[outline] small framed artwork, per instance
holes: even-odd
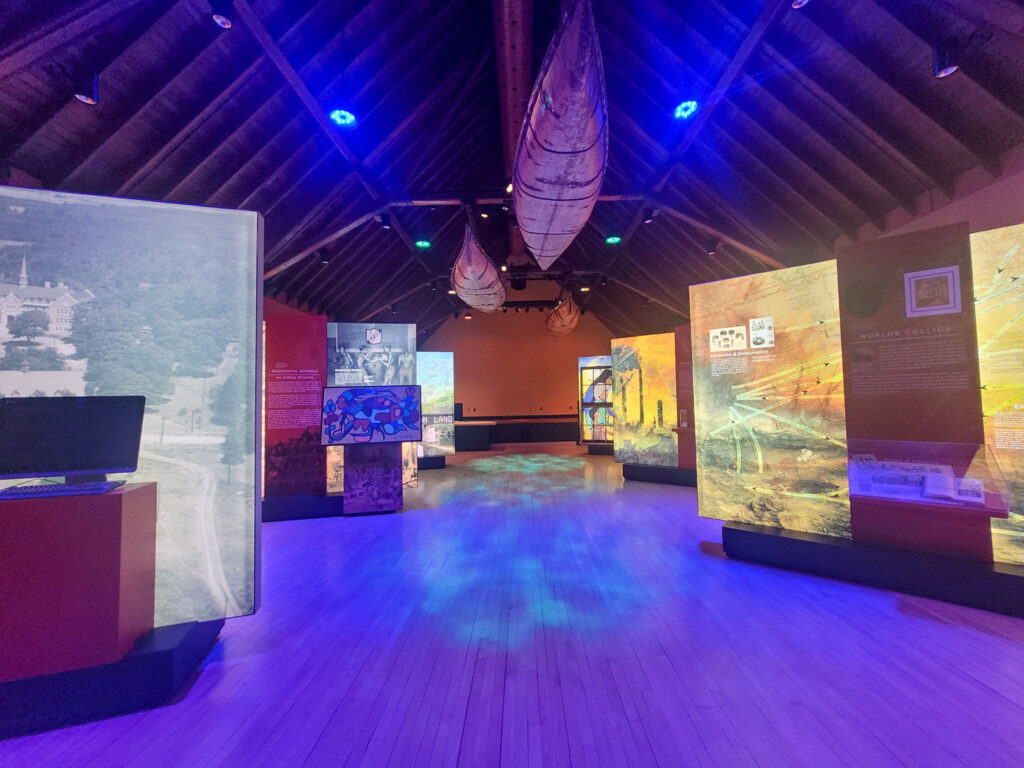
[[[905,273],[904,277],[905,289],[906,314],[907,318],[959,313],[962,312],[959,268],[956,264],[952,266]]]

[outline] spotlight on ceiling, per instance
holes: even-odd
[[[706,250],[708,256],[714,256],[721,244],[718,239],[713,238],[709,242]]]
[[[506,186],[505,190],[507,194],[511,194],[513,191],[513,185],[512,181],[509,181]]]
[[[514,229],[518,229],[519,227],[517,219],[515,215],[510,216],[510,223],[512,228]]]
[[[466,310],[463,315],[463,319],[466,320],[470,320],[472,319],[472,315],[470,310]]]
[[[398,314],[397,313],[397,309],[395,305],[391,305],[390,307],[390,311],[392,315]]]
[[[211,17],[214,23],[219,27],[226,30],[232,28],[232,18],[234,15],[234,9],[231,0],[210,0],[211,13]]]
[[[500,207],[502,211],[508,213],[511,209],[511,201],[505,200],[501,203]]]
[[[430,284],[430,288],[432,292],[436,292],[438,290],[438,286],[436,282],[431,282]]]
[[[579,291],[585,293],[585,292],[589,292],[591,289],[589,285],[584,285],[580,286]]]
[[[620,244],[622,240],[621,236],[615,235],[610,235],[605,238],[606,244],[611,245],[615,245]]]
[[[456,295],[456,290],[453,288],[449,288],[446,292],[450,295]]]
[[[600,286],[605,288],[608,284],[608,280],[607,276],[602,275],[600,279]]]
[[[945,78],[955,73],[959,68],[958,60],[959,56],[958,46],[954,40],[945,40],[933,47],[933,73],[936,78]]]
[[[76,99],[85,104],[90,105],[96,105],[99,99],[98,88],[98,81],[99,75],[95,72],[84,73],[74,80],[74,94]]]
[[[687,120],[697,113],[699,109],[699,103],[695,100],[687,100],[679,104],[674,111],[674,118],[681,120]]]
[[[500,271],[504,273],[508,272],[508,266],[507,262],[503,262],[500,266]]]
[[[321,264],[326,265],[330,263],[331,258],[328,252],[325,248],[321,248],[317,250],[317,255],[319,259]]]
[[[809,0],[792,0],[791,7],[794,9],[799,9],[803,7],[808,4]]]
[[[489,218],[489,214],[484,210],[480,209],[479,214],[480,218],[484,218],[485,219]]]
[[[430,249],[431,245],[430,241],[426,240],[418,240],[414,242],[415,247],[421,249]]]
[[[379,219],[382,229],[387,230],[392,230],[392,225],[390,216],[389,212],[380,214]]]
[[[648,224],[652,223],[656,212],[653,207],[649,207],[644,209],[643,214],[643,218],[642,220],[644,224]]]
[[[520,311],[520,307],[516,306],[514,311],[516,312],[514,313],[519,313]]]
[[[344,109],[335,109],[328,114],[331,121],[340,127],[347,128],[354,127],[357,121],[354,114]]]

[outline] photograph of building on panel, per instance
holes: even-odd
[[[612,443],[613,437],[614,411],[612,401],[612,363],[610,355],[578,357],[579,387],[579,408],[580,438],[582,443]]]
[[[416,326],[411,324],[350,323],[327,323],[326,336],[327,386],[415,384],[417,380],[416,361]],[[327,477],[326,481],[328,494],[344,494],[344,449],[340,446],[328,446],[326,450]],[[402,448],[403,487],[414,487],[418,486],[417,447],[415,443],[403,443]]]
[[[675,342],[673,333],[660,334],[612,340],[613,401],[615,412],[615,426],[613,438],[615,462],[626,463],[678,467],[678,436],[673,430],[677,425]]]
[[[971,245],[982,401],[986,445],[994,454],[1003,478],[1010,490],[1012,500],[1008,519],[992,518],[993,560],[1024,565],[1024,224],[970,235]]]
[[[251,613],[254,608],[254,551],[257,306],[261,269],[256,214],[5,187],[0,187],[0,396],[144,395],[147,399],[139,466],[129,482],[156,482],[158,491],[155,616],[157,626]]]
[[[423,414],[423,437],[419,445],[418,455],[427,457],[455,455],[454,436],[454,355],[450,352],[417,352],[417,380],[422,390]]]
[[[841,537],[850,537],[846,438],[836,265],[831,261],[692,286],[690,290],[699,512],[701,516],[748,522]],[[733,329],[732,338],[744,337],[742,346],[715,344],[723,329]],[[762,340],[760,344],[746,345],[747,338]]]

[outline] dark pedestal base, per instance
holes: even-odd
[[[697,483],[695,470],[688,468],[642,465],[624,463],[622,467],[623,479],[695,487]]]
[[[308,495],[287,496],[264,498],[262,502],[261,522],[272,522],[290,520],[319,518],[341,516],[344,511],[343,496],[339,494],[332,496]]]
[[[54,729],[157,707],[169,703],[214,645],[224,622],[217,620],[157,628],[140,639],[134,650],[118,662],[45,676],[22,679],[0,684],[0,740],[33,732]]]
[[[843,539],[729,521],[722,527],[723,548],[729,557],[766,565],[849,581],[876,587],[1024,618],[1024,567],[1001,564],[981,563],[929,553],[853,543]]]
[[[612,444],[588,444],[588,454],[593,455],[614,455],[614,448]]]
[[[490,450],[491,440],[491,424],[456,424],[454,430],[456,452],[473,451],[485,451]]]
[[[443,456],[424,456],[418,458],[418,470],[443,469],[446,467],[446,457],[442,455]]]

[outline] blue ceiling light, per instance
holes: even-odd
[[[676,119],[685,120],[691,118],[699,109],[699,105],[697,101],[693,100],[687,100],[678,105],[674,112],[674,116]]]
[[[336,109],[331,112],[329,116],[332,122],[341,127],[348,128],[355,126],[356,122],[356,117],[351,113],[342,109]]]

